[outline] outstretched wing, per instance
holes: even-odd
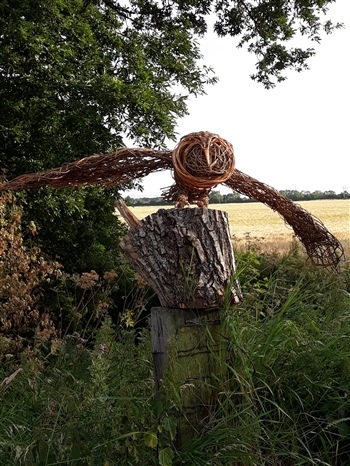
[[[156,151],[149,149],[120,149],[114,153],[103,155],[95,155],[84,158],[78,161],[66,164],[60,167],[36,173],[22,175],[5,183],[0,184],[0,190],[14,190],[30,188],[36,188],[45,186],[60,187],[86,186],[96,184],[105,187],[115,186],[142,178],[151,173],[172,168],[172,163],[171,152],[160,151]]]
[[[234,190],[253,199],[260,201],[275,211],[283,218],[286,223],[292,227],[296,235],[303,244],[312,262],[317,265],[321,265],[337,272],[340,262],[344,256],[344,250],[341,244],[334,235],[331,234],[320,220],[304,209],[301,206],[286,198],[273,188],[243,173],[236,169],[225,184]]]

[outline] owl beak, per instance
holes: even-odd
[[[209,168],[211,164],[210,160],[209,147],[205,147],[207,148],[204,148],[204,152],[205,158],[208,166]]]

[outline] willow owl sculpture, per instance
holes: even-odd
[[[327,229],[321,221],[297,204],[281,195],[277,190],[235,169],[234,149],[230,143],[216,134],[208,132],[196,132],[183,137],[173,151],[162,151],[140,148],[123,148],[111,154],[90,156],[54,169],[32,174],[25,174],[0,185],[0,190],[14,190],[47,186],[58,187],[86,186],[95,184],[106,187],[115,186],[142,178],[153,172],[170,169],[173,173],[175,184],[162,194],[166,201],[174,202],[176,208],[181,208],[193,203],[203,208],[208,208],[210,190],[219,184],[224,184],[239,193],[263,203],[278,213],[293,230],[295,234],[303,244],[311,260],[314,264],[337,270],[344,253],[342,245]]]

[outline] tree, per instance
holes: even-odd
[[[342,27],[341,23],[334,24],[329,19],[322,24],[321,15],[326,14],[328,6],[336,0],[267,0],[263,1],[247,0],[216,0],[215,5],[215,11],[218,17],[214,27],[219,36],[229,35],[234,36],[239,36],[240,40],[238,46],[248,45],[248,52],[255,53],[258,59],[257,65],[257,72],[250,77],[255,80],[262,83],[266,88],[272,88],[276,83],[287,79],[282,73],[287,69],[293,69],[299,72],[308,68],[307,60],[316,53],[313,48],[287,47],[287,43],[293,39],[297,39],[303,36],[313,42],[320,42],[322,31],[329,35],[334,29]]]
[[[10,176],[29,171],[35,171],[95,153],[99,153],[122,146],[125,135],[142,145],[163,144],[165,137],[173,138],[176,119],[186,113],[185,99],[177,95],[171,86],[180,85],[190,93],[202,93],[205,80],[213,83],[209,70],[199,68],[196,63],[200,56],[198,47],[192,36],[192,31],[186,32],[176,20],[172,23],[155,21],[151,31],[145,19],[129,22],[125,15],[125,10],[114,3],[77,0],[28,1],[0,2],[0,26],[2,43],[0,51],[2,152],[1,157]],[[154,16],[150,11],[148,22]]]
[[[222,203],[223,199],[223,197],[220,192],[220,191],[213,190],[210,194],[210,202],[214,204],[217,204]]]
[[[333,0],[271,0],[258,3],[254,0],[190,0],[132,0],[122,3],[110,0],[0,0],[0,129],[0,160],[7,177],[48,168],[89,155],[113,150],[123,145],[126,136],[138,145],[164,147],[166,137],[174,140],[176,120],[187,113],[186,99],[189,94],[197,95],[204,92],[204,85],[217,81],[210,67],[199,65],[200,51],[197,39],[206,32],[208,14],[215,14],[217,19],[214,28],[219,35],[240,36],[239,46],[248,45],[248,50],[258,55],[257,73],[252,77],[268,88],[283,79],[282,72],[288,68],[303,69],[313,50],[288,49],[283,45],[299,32],[313,40],[319,41],[322,27],[329,33],[337,26],[328,21],[322,26],[319,16]],[[84,266],[75,259],[83,248],[103,249],[117,230],[117,220],[113,215],[112,191],[41,191],[25,195],[26,206],[24,220],[38,225],[38,237],[74,271]],[[87,239],[84,234],[87,219],[94,225]],[[95,209],[101,209],[102,204],[107,206],[103,215],[96,214]]]
[[[173,137],[176,119],[186,112],[185,100],[170,89],[173,84],[179,84],[191,92],[203,92],[204,76],[210,70],[201,72],[195,61],[199,58],[199,50],[191,35],[176,26],[163,24],[163,32],[149,32],[128,22],[125,17],[125,10],[116,6],[92,1],[58,0],[51,1],[27,0],[28,1],[0,2],[0,29],[1,33],[0,66],[1,133],[0,148],[1,167],[9,178],[24,172],[37,171],[95,153],[101,153],[121,146],[125,135],[140,143],[162,145],[165,137]],[[114,199],[116,192],[99,190],[69,191],[42,190],[28,193],[23,199],[26,204],[24,223],[35,222],[39,232],[31,241],[40,241],[46,250],[58,256],[68,271],[79,272],[86,267],[97,267],[96,255],[101,258],[100,268],[107,266],[104,251],[114,241],[113,252],[117,255],[116,239],[120,234],[120,225],[114,214]],[[80,256],[85,249],[85,260]]]
[[[282,71],[290,67],[299,71],[307,66],[307,59],[314,53],[313,49],[286,48],[284,44],[299,33],[319,42],[322,28],[328,33],[338,26],[328,21],[322,25],[319,15],[335,0],[272,0],[260,2],[253,0],[190,0],[131,0],[123,6],[113,0],[30,0],[9,2],[0,0],[1,46],[0,50],[1,142],[0,150],[2,165],[11,177],[27,171],[36,171],[89,155],[115,149],[123,144],[123,137],[127,136],[139,145],[163,145],[166,137],[173,139],[176,120],[186,113],[186,95],[179,95],[175,89],[181,89],[187,94],[200,94],[204,92],[204,83],[215,83],[211,68],[196,64],[201,57],[196,39],[207,31],[206,18],[212,10],[217,18],[213,28],[220,35],[240,36],[239,47],[248,44],[248,50],[258,56],[257,72],[253,77],[268,87],[283,79]]]

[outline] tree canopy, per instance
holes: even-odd
[[[87,155],[112,150],[122,145],[124,135],[140,144],[151,145],[163,144],[165,137],[173,137],[176,118],[186,114],[185,99],[176,93],[174,86],[179,85],[189,93],[202,93],[204,82],[213,82],[210,71],[197,65],[200,55],[198,46],[193,36],[196,28],[188,31],[177,20],[155,19],[152,9],[147,15],[145,8],[140,8],[139,17],[131,21],[126,16],[125,10],[117,3],[76,0],[27,1],[0,2],[0,20],[1,42],[0,52],[1,106],[1,159],[10,176],[28,171],[36,171]]]
[[[256,72],[252,77],[268,88],[284,78],[283,71],[291,67],[299,71],[307,67],[307,60],[315,51],[311,48],[289,47],[290,40],[302,34],[312,41],[320,41],[322,29],[329,33],[336,27],[330,20],[322,22],[321,17],[334,0],[214,0],[133,0],[122,2],[110,0],[14,0],[0,0],[0,48],[1,144],[0,149],[1,167],[7,169],[9,176],[50,167],[94,153],[100,153],[121,146],[125,136],[142,146],[163,146],[166,138],[174,138],[176,120],[187,112],[186,97],[190,94],[202,94],[206,83],[215,83],[215,78],[210,67],[198,64],[201,56],[197,39],[207,31],[208,14],[215,18],[214,28],[219,36],[238,36],[238,46],[247,45],[249,52],[255,53],[258,59]]]

